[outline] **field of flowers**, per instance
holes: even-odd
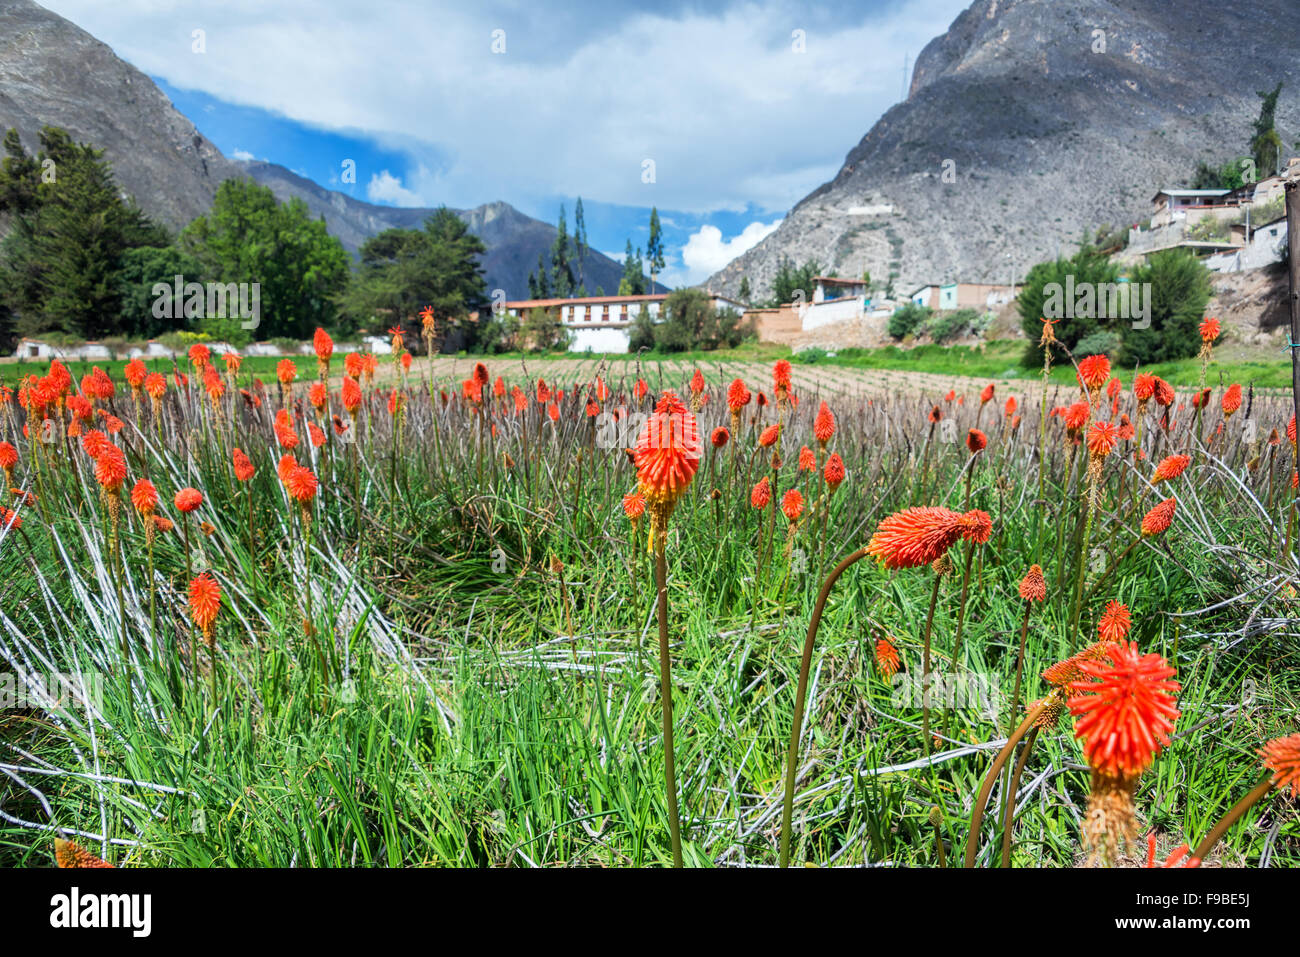
[[[95,370],[77,381],[60,365],[0,387],[0,696],[0,865],[149,866],[563,866],[567,865],[1294,866],[1300,862],[1296,517],[1295,428],[1291,399],[1216,381],[1217,321],[1204,322],[1201,387],[1182,390],[1091,356],[1075,365],[1077,386],[992,383],[810,367],[640,364],[415,361],[396,335],[394,356],[335,355],[328,334],[316,333],[316,362],[284,360],[267,383],[200,345],[170,375],[130,362],[120,378]],[[1074,364],[1044,324],[1050,364]]]

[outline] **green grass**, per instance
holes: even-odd
[[[128,360],[62,360],[76,382],[97,367],[102,368],[121,384],[124,380],[124,368]],[[49,361],[20,361],[0,363],[0,382],[12,387],[28,375],[43,375],[49,370]],[[285,357],[277,356],[250,356],[243,359],[240,372],[265,378],[274,378],[277,364]],[[170,376],[176,368],[188,376],[193,371],[188,358],[179,355],[175,360],[162,358],[142,359],[150,373],[157,372]],[[290,356],[299,368],[300,376],[314,375],[316,362],[314,356]],[[217,356],[217,368],[224,372],[224,366]]]
[[[493,438],[458,398],[446,406],[413,389],[399,440],[380,395],[360,421],[359,444],[296,450],[323,480],[311,513],[311,564],[304,563],[303,524],[276,476],[271,407],[226,409],[218,422],[206,400],[169,398],[161,424],[134,416],[118,389],[131,479],[150,476],[171,519],[174,490],[192,484],[207,497],[188,530],[223,589],[215,696],[209,657],[185,613],[185,547],[179,528],[157,540],[157,627],[150,624],[143,526],[125,505],[122,572],[113,571],[105,514],[87,456],[73,443],[55,446],[38,476],[28,441],[7,431],[21,452],[15,482],[41,495],[0,545],[0,670],[31,659],[104,674],[102,712],[0,711],[0,829],[0,865],[46,865],[55,827],[119,864],[217,866],[661,866],[670,862],[647,528],[632,530],[619,501],[636,483],[621,441],[595,446],[581,390],[566,386],[560,423],[552,427],[533,402],[525,420],[499,409]],[[993,515],[994,537],[975,554],[959,670],[1009,690],[1023,606],[1016,585],[1032,561],[1045,566],[1050,597],[1033,611],[1027,654],[1025,700],[1043,696],[1042,669],[1070,653],[1069,609],[1084,488],[1056,419],[1049,424],[1045,503],[1037,506],[1036,409],[1015,434],[975,401],[947,408],[958,438],[926,447],[928,403],[898,393],[849,402],[829,393],[849,478],[826,502],[788,536],[785,517],[749,506],[750,487],[770,469],[745,421],[733,468],[730,446],[706,459],[671,521],[667,548],[678,777],[687,865],[773,864],[801,643],[822,573],[865,540],[883,516],[915,502],[963,507],[964,434],[978,415],[991,440],[973,475],[969,504]],[[1249,447],[1230,429],[1228,443],[1202,462],[1158,494],[1179,498],[1175,527],[1133,551],[1082,613],[1085,643],[1107,598],[1129,604],[1139,645],[1174,662],[1183,688],[1177,737],[1139,786],[1138,813],[1167,843],[1196,842],[1259,775],[1254,750],[1267,738],[1293,731],[1300,681],[1293,628],[1295,556],[1282,556],[1289,450],[1248,471]],[[1012,716],[971,703],[935,713],[936,764],[923,767],[919,707],[894,695],[918,669],[931,574],[926,568],[891,572],[861,561],[834,588],[815,650],[794,814],[795,862],[937,866],[933,809],[950,866],[962,858],[972,801]],[[1012,848],[1013,866],[1071,866],[1079,857],[1079,815],[1088,801],[1089,775],[1068,719],[1036,744],[1024,776]],[[1090,583],[1123,551],[1154,494],[1135,504],[1138,482],[1115,454],[1108,460],[1086,573]],[[1300,865],[1300,819],[1274,799],[1228,834],[1224,860],[1254,864],[1268,847],[1275,867]],[[778,484],[818,501],[820,482],[794,468],[821,396],[805,394],[787,422]],[[951,670],[962,562],[941,588],[932,642],[939,670]],[[875,641],[890,636],[907,670],[888,684],[873,663]],[[250,452],[259,473],[241,488],[227,467],[232,444]],[[999,790],[979,841],[981,865],[997,857]],[[1262,399],[1256,412],[1263,433],[1285,421],[1282,404]],[[1148,420],[1150,453],[1192,443],[1188,416],[1158,449]],[[729,420],[718,395],[700,413],[705,433]],[[754,581],[770,526],[776,533],[762,579]],[[323,669],[302,620],[324,639]],[[513,367],[491,363],[510,383],[522,378]]]

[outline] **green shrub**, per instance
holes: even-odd
[[[925,330],[936,343],[944,343],[964,335],[980,322],[980,315],[976,310],[968,308],[935,313],[925,324]]]
[[[1072,353],[1077,360],[1094,355],[1105,355],[1113,357],[1118,351],[1121,344],[1119,333],[1109,330],[1100,330],[1091,334],[1078,342]]]
[[[931,311],[927,307],[921,306],[913,302],[910,302],[893,312],[888,321],[887,328],[888,334],[895,339],[902,339],[908,336],[915,335],[918,330],[924,326],[930,317]]]

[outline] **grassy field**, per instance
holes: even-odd
[[[53,426],[23,433],[24,409],[0,410],[0,437],[14,445],[17,528],[0,521],[0,669],[15,675],[55,672],[94,676],[0,711],[0,865],[45,865],[57,834],[120,866],[661,866],[674,862],[672,793],[679,803],[681,857],[688,867],[778,864],[785,797],[790,794],[790,859],[797,864],[960,866],[968,849],[979,866],[1073,866],[1081,861],[1093,777],[1070,715],[1009,749],[1028,705],[1053,692],[1040,672],[1094,641],[1108,601],[1127,605],[1137,648],[1168,660],[1181,687],[1172,739],[1134,786],[1139,838],[1154,833],[1160,858],[1185,841],[1194,847],[1262,776],[1257,748],[1295,730],[1299,684],[1291,446],[1267,444],[1291,414],[1286,401],[1262,395],[1225,422],[1215,364],[1213,402],[1202,418],[1190,406],[1200,367],[1171,369],[1177,401],[1139,413],[1130,378],[1090,408],[1093,421],[1141,424],[1090,472],[1060,416],[1040,420],[1040,387],[995,343],[984,352],[924,352],[900,372],[883,350],[792,367],[793,405],[776,403],[771,355],[755,349],[661,361],[593,357],[491,360],[481,403],[464,396],[473,358],[417,359],[404,379],[381,358],[382,390],[367,385],[354,418],[332,388],[328,412],[349,428],[342,436],[311,408],[300,380],[290,400],[291,435],[274,424],[282,399],[272,384],[259,405],[205,396],[192,369],[188,388],[137,403],[124,383],[98,405],[124,425],[106,440],[122,450],[127,476],[119,492],[104,492],[81,436],[67,438],[68,405],[50,407]],[[661,534],[673,741],[667,748],[651,513],[630,522],[622,501],[639,483],[628,454],[661,388],[687,397],[697,364],[704,378],[698,468]],[[856,561],[833,584],[808,662],[792,789],[785,784],[806,633],[826,574],[872,539],[886,517],[915,504],[988,512],[991,535],[950,541],[951,571]],[[1269,795],[1226,832],[1208,863],[1300,865],[1300,823],[1293,804]],[[220,606],[206,636],[189,591],[202,570],[220,587]],[[142,477],[157,485],[166,532],[133,508],[130,491]],[[1152,486],[1154,462],[1183,450],[1194,459],[1180,477]],[[1167,532],[1141,536],[1142,516],[1171,497],[1176,511]],[[1043,567],[1047,600],[1027,606],[1017,589],[1033,563]],[[928,636],[932,670],[948,687],[925,707],[919,693]],[[1080,400],[1071,369],[1048,388],[1052,405]],[[739,376],[756,396],[733,420],[726,392]],[[836,420],[824,450],[812,433],[822,400]],[[182,515],[172,497],[187,486],[203,493],[197,511]],[[847,477],[833,490],[822,475],[830,454],[841,456]],[[235,447],[248,454],[256,474],[244,481],[231,469]],[[1024,759],[1019,775],[989,773],[1002,753]],[[901,671],[882,670],[881,640],[897,650]],[[793,489],[805,505],[793,520],[778,507]],[[750,492],[766,477],[772,502],[757,509]],[[780,420],[779,444],[763,448],[759,434]],[[1113,863],[1146,859],[1142,838]],[[974,455],[965,441],[978,426],[988,446]],[[237,385],[270,371],[249,360]],[[303,475],[309,469],[320,488],[303,503]],[[717,427],[732,429],[726,446],[708,440]],[[996,379],[995,398],[982,404],[979,387]]]

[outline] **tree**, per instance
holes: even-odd
[[[177,275],[183,276],[185,282],[204,282],[202,268],[195,258],[172,245],[162,247],[144,246],[128,249],[122,256],[115,278],[124,324],[132,333],[153,337],[178,327],[178,320],[157,319],[154,315],[154,285],[165,284],[171,288]],[[238,317],[230,317],[225,329],[205,328],[218,339],[240,338]],[[172,316],[183,316],[183,303],[174,303]]]
[[[618,295],[622,296],[646,294],[647,290],[642,257],[642,253],[639,247],[634,252],[631,240],[628,238],[625,253],[623,274],[620,280]]]
[[[1261,97],[1261,107],[1259,116],[1253,125],[1254,135],[1251,141],[1251,149],[1259,176],[1269,176],[1277,172],[1280,168],[1282,141],[1275,127],[1275,115],[1277,101],[1284,83],[1280,81],[1271,92],[1257,91],[1257,96]]]
[[[473,347],[481,326],[470,321],[471,312],[479,311],[486,301],[486,288],[480,258],[487,248],[455,213],[442,206],[428,217],[421,230],[389,229],[366,241],[360,251],[360,261],[341,303],[343,314],[353,325],[380,311],[392,315],[394,325],[413,318],[424,305],[432,306],[442,334],[454,327],[464,334],[467,349]]]
[[[777,273],[773,281],[773,298],[770,304],[776,306],[794,302],[811,302],[814,288],[813,278],[820,274],[822,267],[816,260],[809,260],[801,267],[796,267],[788,257],[783,257],[778,266]]]
[[[661,226],[656,207],[652,207],[649,226],[649,234],[645,254],[650,273],[650,292],[655,292],[655,276],[665,268],[664,250]]]
[[[1121,362],[1125,365],[1147,364],[1194,356],[1201,345],[1198,328],[1212,290],[1209,272],[1202,262],[1186,249],[1172,249],[1156,253],[1132,276],[1132,283],[1151,283],[1150,326],[1144,329],[1122,328]]]
[[[1038,343],[1042,331],[1042,317],[1058,320],[1053,328],[1056,337],[1070,350],[1082,339],[1097,331],[1103,323],[1111,323],[1110,318],[1099,318],[1097,308],[1082,310],[1087,314],[1065,317],[1061,305],[1065,296],[1070,290],[1088,287],[1094,290],[1103,285],[1118,281],[1118,270],[1107,257],[1085,241],[1071,258],[1042,262],[1031,267],[1020,290],[1017,302],[1022,328],[1030,342],[1022,362],[1028,366],[1037,367],[1043,364],[1043,355]],[[1061,354],[1055,353],[1053,359],[1059,359]],[[1076,311],[1070,303],[1069,312]]]
[[[551,250],[551,286],[556,299],[572,297],[576,281],[569,258],[570,243],[567,231],[565,208],[561,203],[555,238]]]
[[[751,289],[748,276],[743,276],[738,291],[738,297],[741,302],[747,305],[751,302]]]
[[[261,323],[255,334],[263,339],[279,336],[306,338],[316,327],[333,325],[337,312],[336,300],[348,285],[348,255],[339,241],[328,233],[323,219],[313,221],[305,203],[296,198],[285,204],[277,201],[270,189],[247,179],[231,179],[220,184],[211,211],[190,223],[181,233],[180,248],[197,259],[210,280],[224,284],[260,283]]]
[[[699,350],[709,351],[722,347],[734,347],[746,338],[748,330],[743,326],[741,314],[732,308],[717,310],[710,296],[697,288],[683,288],[670,293],[664,302],[660,323],[653,327],[655,347],[664,352]],[[636,330],[639,340],[644,338],[644,329]]]
[[[581,290],[585,293],[585,257],[589,248],[588,236],[585,221],[585,215],[582,200],[579,195],[575,208],[574,241],[576,250],[578,283]]]
[[[0,295],[8,308],[21,314],[23,332],[57,331],[91,339],[135,330],[124,323],[116,274],[126,251],[137,246],[167,244],[168,236],[139,210],[132,200],[123,200],[103,151],[75,142],[64,130],[47,126],[39,132],[40,150],[38,160],[27,155],[13,130],[5,136],[7,158],[0,170],[0,208],[14,223],[4,244],[0,278]]]

